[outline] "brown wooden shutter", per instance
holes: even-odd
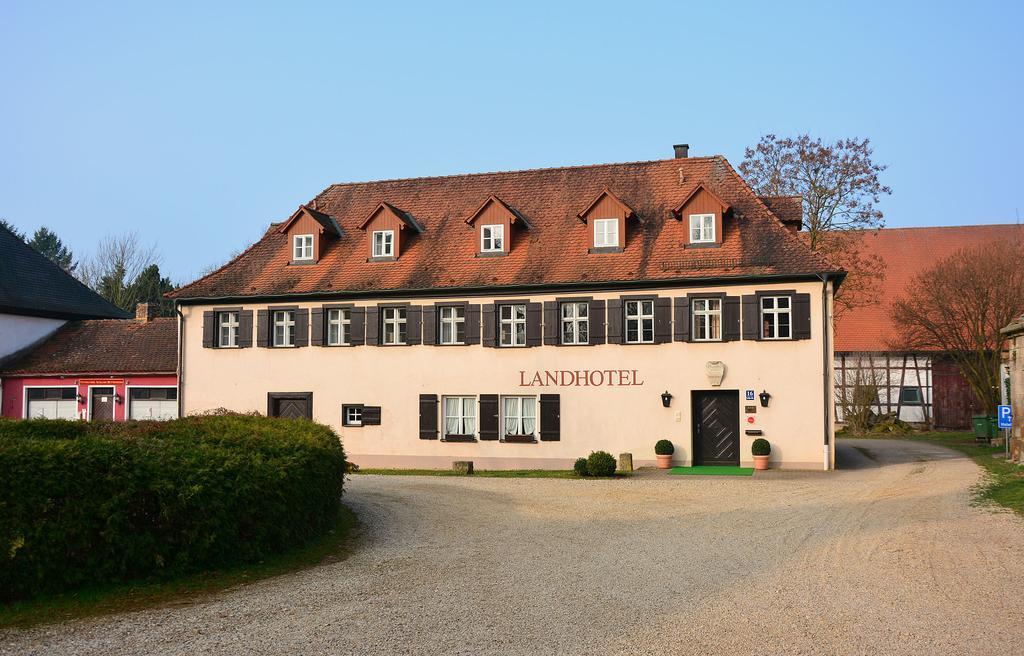
[[[203,311],[203,318],[202,331],[203,339],[202,344],[204,348],[215,348],[216,324],[217,317],[215,312],[211,311]]]
[[[253,314],[252,310],[244,310],[239,312],[239,323],[237,343],[240,348],[248,348],[252,347],[253,341]]]
[[[479,344],[481,336],[481,309],[479,304],[471,304],[466,307],[465,318],[465,344]]]
[[[619,344],[624,343],[623,318],[623,303],[621,299],[612,299],[607,302],[607,342],[611,344]]]
[[[678,342],[687,342],[691,341],[691,319],[690,300],[688,296],[674,298],[674,340]]]
[[[499,396],[495,394],[483,394],[479,396],[480,418],[480,440],[499,440]]]
[[[309,343],[309,309],[299,309],[295,311],[295,338],[294,342],[296,347],[306,347]]]
[[[542,343],[542,321],[543,307],[541,303],[526,303],[526,347],[540,346]]]
[[[672,341],[671,319],[672,313],[672,304],[670,298],[659,297],[654,299],[654,343],[667,343]]]
[[[325,321],[325,312],[323,308],[314,308],[310,310],[311,333],[310,344],[313,346],[320,346],[324,345]]]
[[[736,296],[728,296],[723,299],[723,341],[736,341],[740,339],[741,331],[740,308],[740,298]]]
[[[366,333],[365,340],[366,345],[379,345],[379,333],[380,329],[379,314],[379,309],[375,306],[366,307],[365,328]]]
[[[406,343],[410,345],[417,345],[421,343],[421,306],[409,306],[407,309],[407,328]]]
[[[381,406],[363,406],[362,417],[362,425],[381,425]]]
[[[265,309],[257,311],[256,343],[258,347],[269,347],[269,311]]]
[[[421,394],[419,397],[419,439],[438,439],[438,398],[436,394]]]
[[[560,394],[540,394],[540,437],[541,441],[560,441]]]
[[[810,298],[810,294],[793,294],[791,301],[791,305],[793,309],[793,338],[799,340],[811,338],[811,319]]]
[[[350,310],[350,343],[355,346],[362,345],[365,343],[365,308],[361,307],[355,307]]]
[[[589,300],[588,317],[589,329],[588,331],[589,345],[604,344],[606,340],[606,327],[605,312],[606,304],[604,300]]]
[[[492,303],[482,305],[481,311],[483,338],[483,346],[488,347],[497,347],[496,332],[496,306]]]
[[[556,345],[560,344],[559,333],[559,304],[554,301],[545,301],[543,309],[544,333],[544,337],[543,341],[545,345]]]
[[[423,306],[422,316],[423,332],[423,343],[427,345],[436,345],[438,342],[438,335],[437,324],[438,310],[436,305]]]
[[[756,340],[760,339],[759,323],[760,319],[759,315],[758,300],[756,295],[744,295],[742,298],[742,338],[745,340]]]

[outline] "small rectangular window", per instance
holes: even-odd
[[[721,299],[717,298],[693,299],[693,306],[693,341],[721,341],[722,313]]]
[[[465,309],[461,306],[445,306],[440,308],[439,317],[439,343],[451,345],[463,343],[464,337]]]
[[[394,231],[388,230],[386,231],[375,231],[373,234],[373,257],[393,257],[394,253]]]
[[[536,397],[528,396],[504,396],[503,401],[503,425],[505,437],[524,436],[533,436],[536,429]]]
[[[444,427],[446,436],[473,436],[476,432],[476,397],[449,396],[444,398]]]
[[[689,216],[690,226],[690,243],[712,243],[716,241],[715,234],[715,214],[694,214]]]
[[[504,248],[504,225],[484,225],[481,229],[481,252],[503,252]]]
[[[239,318],[239,313],[235,311],[217,312],[218,338],[218,347],[223,348],[233,348],[238,346]]]
[[[386,345],[401,345],[406,344],[407,332],[407,313],[405,307],[386,307],[381,309],[382,333],[382,343]]]
[[[503,347],[517,347],[526,345],[526,304],[510,304],[508,305],[499,305],[500,336],[499,345]]]
[[[921,387],[902,387],[900,393],[900,405],[915,406],[923,404],[923,397]]]
[[[273,337],[273,347],[291,347],[295,345],[295,310],[278,310],[273,313],[274,328]]]
[[[619,246],[619,223],[618,219],[597,219],[593,221],[594,233],[594,244],[595,248],[613,248]]]
[[[761,298],[762,332],[762,339],[769,340],[778,340],[791,339],[791,305],[789,296],[766,296]]]
[[[343,425],[357,427],[363,425],[363,405],[343,405]]]
[[[348,345],[350,342],[350,326],[351,322],[349,309],[329,309],[327,316],[327,344],[331,346]]]
[[[648,299],[646,300],[638,300],[626,301],[624,307],[626,330],[626,343],[654,343],[654,300]]]
[[[310,260],[314,260],[313,251],[313,235],[308,234],[293,236],[293,260],[297,261]]]
[[[562,344],[571,345],[588,344],[589,338],[589,302],[563,302],[561,306],[561,338]]]

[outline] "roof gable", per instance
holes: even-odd
[[[416,232],[423,232],[423,227],[414,218],[410,213],[401,210],[387,202],[380,202],[366,217],[358,227],[361,230],[365,230],[370,223],[382,212],[388,213],[401,222],[401,229],[409,228]]]
[[[605,187],[593,200],[586,208],[577,214],[577,218],[583,223],[587,223],[587,217],[595,208],[599,206],[604,199],[608,199],[613,205],[623,212],[626,219],[637,216],[634,210],[617,197],[612,191]]]
[[[341,235],[341,229],[335,220],[330,216],[303,204],[280,226],[279,230],[282,234],[287,233],[290,228],[303,216],[308,216],[321,225],[324,232],[333,236],[337,237]]]
[[[702,182],[701,182],[690,192],[680,204],[673,209],[673,213],[677,219],[681,219],[685,210],[688,205],[702,194],[705,194],[720,206],[722,215],[730,209],[731,205],[712,191]]]
[[[512,208],[496,196],[492,194],[465,220],[466,224],[471,225],[492,205],[496,205],[504,210],[507,214],[511,223],[521,222],[524,227],[530,227],[529,221],[523,215]]]

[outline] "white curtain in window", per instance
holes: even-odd
[[[504,413],[505,433],[513,435],[518,433],[519,405],[519,399],[516,397],[506,397],[504,400]]]
[[[446,434],[453,435],[460,434],[459,410],[460,398],[448,397],[445,400],[445,430]]]
[[[523,434],[530,435],[535,432],[536,422],[536,400],[531,397],[525,397],[520,401],[522,402],[523,430]]]
[[[465,398],[463,401],[464,426],[465,434],[472,435],[476,433],[475,418],[475,398]]]

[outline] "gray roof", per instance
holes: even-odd
[[[129,318],[130,314],[113,305],[26,244],[13,233],[0,225],[0,313],[64,319],[118,319]]]

